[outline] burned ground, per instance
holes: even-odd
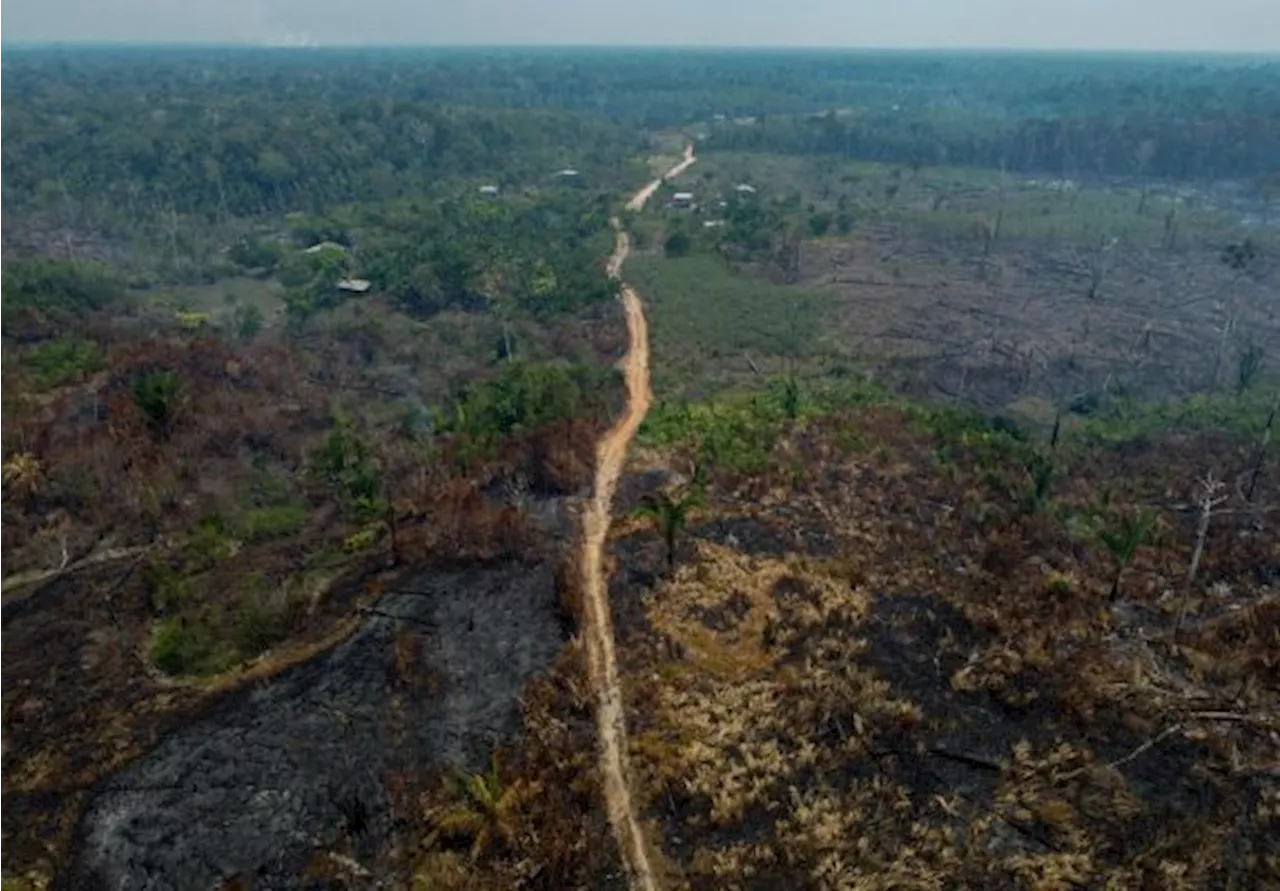
[[[690,531],[678,570],[640,591],[621,582],[614,593],[620,622],[633,631],[622,638],[637,772],[674,871],[689,888],[1090,887],[1259,888],[1280,879],[1280,848],[1276,842],[1276,780],[1275,589],[1258,568],[1276,564],[1273,479],[1256,507],[1218,518],[1213,568],[1192,587],[1190,614],[1174,635],[1193,530],[1182,511],[1189,468],[1213,466],[1226,476],[1248,467],[1248,450],[1223,435],[1158,439],[1120,449],[1068,444],[1059,455],[1051,501],[1029,512],[998,478],[1018,465],[1016,440],[1003,458],[921,436],[909,419],[871,408],[852,419],[818,421],[780,436],[777,449],[820,448],[826,474],[798,479],[779,469],[762,481],[721,476]],[[1096,540],[1071,533],[1089,498],[1106,488],[1114,504],[1153,503],[1167,525],[1166,535],[1141,550],[1115,603],[1105,596],[1114,566]],[[744,485],[768,490],[734,539],[699,535]],[[803,541],[808,516],[834,544],[828,554],[770,548],[767,529],[785,514],[791,538]],[[1218,646],[1195,630],[1214,615],[1232,627],[1233,648]],[[842,456],[830,445],[850,421],[863,427],[860,449]],[[631,554],[648,533],[620,529],[619,555]]]
[[[517,701],[528,679],[548,669],[562,645],[553,609],[555,594],[550,574],[518,563],[457,571],[407,575],[368,609],[376,612],[349,639],[324,656],[224,702],[176,732],[97,789],[84,819],[81,887],[133,887],[206,888],[237,875],[248,877],[255,888],[292,888],[317,850],[341,849],[360,862],[375,861],[393,834],[386,784],[392,774],[424,774],[433,767],[483,771],[494,748],[510,740],[519,728]]]

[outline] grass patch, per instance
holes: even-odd
[[[229,669],[235,663],[236,655],[233,649],[223,642],[219,642],[211,627],[205,623],[187,620],[179,615],[161,621],[156,627],[149,655],[154,666],[164,674],[172,676],[217,674]]]
[[[1257,440],[1262,433],[1270,412],[1280,396],[1276,391],[1257,390],[1238,397],[1197,394],[1184,398],[1160,403],[1144,404],[1126,400],[1117,400],[1108,404],[1101,412],[1080,422],[1077,433],[1085,442],[1105,446],[1118,446],[1168,432],[1192,433],[1216,430],[1234,436]],[[1273,451],[1280,447],[1280,436],[1273,435],[1268,447]]]
[[[261,279],[246,277],[226,278],[212,284],[187,286],[176,289],[151,289],[135,292],[140,301],[172,313],[207,314],[210,323],[233,332],[246,311],[257,314],[261,324],[279,317],[284,307],[284,288],[276,279]]]
[[[655,355],[654,372],[658,390],[679,393],[687,381],[707,382],[721,387],[750,370],[744,358],[749,356],[758,361],[768,357],[810,358],[821,352],[826,320],[834,305],[831,298],[786,286],[777,285],[736,273],[717,257],[698,255],[674,259],[651,256],[635,257],[627,263],[627,277],[646,301]]]
[[[793,378],[779,378],[761,390],[724,392],[713,398],[694,403],[681,399],[659,401],[648,413],[637,437],[639,444],[655,448],[682,447],[712,465],[748,475],[759,473],[769,464],[775,443],[789,425],[800,425],[859,406],[890,403],[894,399],[876,385],[859,380],[817,383]]]
[[[247,511],[239,520],[237,524],[239,534],[248,542],[257,542],[280,538],[295,534],[305,525],[309,512],[302,506],[290,504],[282,504],[254,508]]]
[[[157,622],[149,653],[150,661],[160,671],[171,676],[207,676],[220,674],[263,653],[288,635],[305,599],[305,576],[294,577],[274,586],[256,570],[241,577],[232,596],[224,603],[193,603],[190,596],[185,597],[186,608]]]

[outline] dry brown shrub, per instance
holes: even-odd
[[[597,432],[594,425],[585,421],[578,420],[557,423],[532,435],[528,442],[528,466],[530,479],[535,488],[547,494],[573,494],[590,485],[594,468],[594,455]]]
[[[584,618],[584,601],[583,572],[579,547],[573,547],[557,564],[555,574],[555,586],[557,594],[557,605],[560,617],[574,633],[582,628]]]
[[[420,497],[410,515],[413,522],[398,530],[398,547],[406,560],[487,560],[508,557],[525,559],[537,556],[538,536],[520,510],[488,500],[475,482],[464,478],[453,477],[437,479],[433,488]]]

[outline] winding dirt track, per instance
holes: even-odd
[[[594,494],[583,515],[583,577],[586,648],[590,679],[597,696],[597,723],[600,749],[599,760],[607,812],[634,890],[655,891],[659,887],[649,857],[649,850],[636,815],[631,792],[625,712],[619,681],[607,587],[602,566],[603,548],[610,523],[611,509],[617,483],[630,444],[651,403],[647,325],[639,295],[624,282],[620,290],[631,344],[623,364],[628,397],[625,413],[597,444]],[[638,212],[664,181],[678,175],[696,161],[690,144],[681,162],[638,192],[625,207]],[[606,266],[610,277],[618,278],[630,250],[630,239],[615,217],[615,248]]]

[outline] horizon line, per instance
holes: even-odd
[[[624,44],[596,43],[484,43],[480,42],[420,43],[326,43],[308,39],[297,42],[251,41],[130,40],[65,38],[0,40],[0,49],[194,49],[350,51],[355,50],[463,50],[538,51],[545,50],[751,52],[811,52],[1009,54],[1121,54],[1140,56],[1208,55],[1273,58],[1280,59],[1280,49],[1168,48],[1046,46],[857,45],[815,44],[681,44],[659,43]]]

